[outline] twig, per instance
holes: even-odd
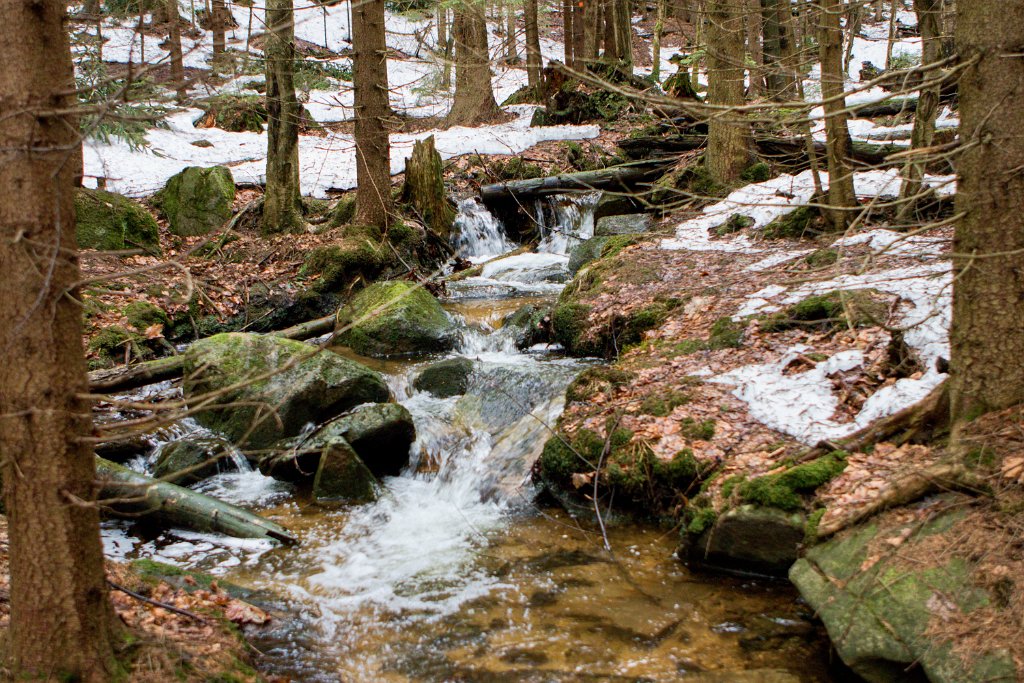
[[[206,625],[210,625],[210,622],[204,618],[190,611],[176,607],[166,603],[146,597],[114,582],[107,578],[108,585],[114,589],[124,593],[140,601],[192,619]]]

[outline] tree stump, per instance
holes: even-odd
[[[406,161],[405,180],[402,192],[402,201],[412,207],[427,227],[444,239],[449,238],[456,213],[454,205],[448,197],[444,185],[442,171],[442,160],[435,147],[434,136],[415,142],[411,157]]]

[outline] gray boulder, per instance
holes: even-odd
[[[230,169],[222,165],[209,168],[188,167],[169,179],[165,186],[154,198],[168,220],[169,229],[172,234],[183,236],[202,236],[220,227],[232,216],[232,206],[235,194],[235,186]]]
[[[633,213],[621,215],[606,216],[597,220],[594,232],[594,237],[602,237],[626,234],[646,233],[653,227],[653,219],[650,214],[642,213]]]
[[[231,456],[233,448],[232,444],[226,440],[218,437],[208,438],[186,438],[165,444],[160,450],[153,472],[153,477],[179,485],[189,485],[203,480],[220,472],[237,470]]]
[[[460,357],[441,361],[426,368],[414,379],[413,384],[414,389],[427,392],[439,398],[446,398],[466,393],[470,374],[473,369],[473,362],[469,359]]]
[[[453,347],[457,337],[456,325],[447,315],[436,298],[423,288],[404,281],[379,282],[366,288],[339,309],[337,316],[339,341],[362,355],[378,357],[444,352]]]
[[[806,519],[802,513],[789,513],[776,509],[746,505],[729,510],[720,516],[712,526],[696,536],[685,536],[679,556],[690,564],[710,569],[784,576],[798,556],[799,545],[804,541]]]
[[[130,249],[142,249],[151,253],[159,253],[159,238],[157,222],[150,213],[137,203],[126,197],[106,191],[80,188],[75,191],[76,237],[79,247],[110,251]]]
[[[191,408],[199,406],[205,393],[235,387],[205,404],[194,416],[199,423],[224,435],[242,447],[253,449],[268,448],[283,438],[297,435],[308,423],[319,424],[357,405],[388,400],[389,390],[380,375],[367,367],[327,351],[316,352],[315,348],[301,342],[257,334],[225,333],[194,343],[185,354],[183,393]]]

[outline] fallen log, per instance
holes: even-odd
[[[634,189],[641,183],[652,181],[671,166],[671,160],[663,159],[652,159],[614,166],[599,170],[559,175],[533,179],[498,183],[482,186],[480,190],[480,196],[485,205],[515,203],[522,201],[555,194],[601,190],[628,192]]]
[[[156,480],[104,459],[96,458],[97,472],[101,482],[101,504],[118,515],[131,518],[151,517],[169,525],[180,526],[203,532],[216,532],[240,538],[273,539],[288,544],[298,543],[296,537],[283,527],[260,516],[219,500],[173,484]]]
[[[89,391],[100,393],[109,393],[115,391],[125,391],[181,376],[184,368],[184,358],[182,354],[134,364],[89,372]],[[323,317],[268,334],[291,339],[307,339],[333,331],[336,316],[332,315]]]

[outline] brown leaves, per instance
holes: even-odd
[[[1000,469],[1000,473],[1003,478],[1014,481],[1019,484],[1024,485],[1024,456],[1014,456],[1005,458]]]

